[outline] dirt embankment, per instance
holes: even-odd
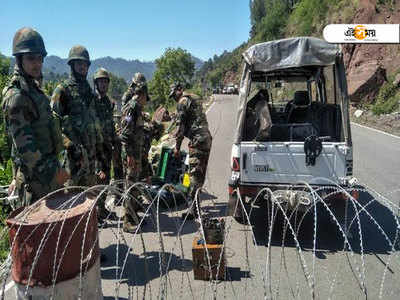
[[[225,75],[223,79],[223,84],[226,85],[233,83],[235,84],[239,84],[240,80],[239,75],[240,74],[232,71],[228,71]]]
[[[344,52],[344,56],[347,72],[347,77],[349,94],[352,105],[352,120],[356,122],[400,136],[400,112],[395,112],[390,114],[376,115],[367,110],[354,114],[358,107],[366,107],[366,104],[374,103],[381,87],[388,79],[389,75],[396,73],[400,68],[400,46],[396,44],[349,44],[343,46]],[[379,5],[376,0],[360,0],[359,5],[352,22],[354,24],[400,24],[400,0],[390,6]]]
[[[389,132],[393,134],[400,135],[400,117],[399,113],[395,113],[378,116],[367,110],[363,112],[360,117],[355,117],[353,113],[360,107],[364,107],[375,102],[380,89],[384,83],[388,81],[390,76],[400,70],[400,48],[399,44],[343,44],[343,50],[346,69],[349,95],[352,107],[352,120],[363,124]],[[394,1],[389,5],[385,5],[379,4],[383,1],[371,0],[359,0],[358,5],[353,17],[349,22],[353,24],[400,24],[400,0]],[[239,73],[227,72],[223,79],[224,84],[240,82]],[[345,23],[341,18],[340,11],[338,17],[333,20],[329,20],[329,23]]]
[[[400,112],[396,112],[389,114],[379,115],[375,115],[370,111],[363,111],[360,117],[355,116],[357,110],[355,107],[351,107],[350,111],[351,113],[351,119],[353,122],[384,131],[393,135],[400,136]]]
[[[387,80],[387,76],[396,72],[400,67],[400,48],[398,44],[348,44],[343,46],[344,54],[344,59],[346,66],[349,93],[351,101],[355,103],[370,103],[374,101],[381,86]],[[396,1],[397,3],[392,6],[384,6],[377,4],[377,0],[360,0],[358,8],[351,23],[358,24],[400,24],[400,1]]]

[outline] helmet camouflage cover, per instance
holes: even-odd
[[[142,73],[138,72],[139,73],[135,73],[133,79],[132,77],[132,82],[136,93],[142,91],[147,92],[147,84],[145,76]]]
[[[80,45],[75,45],[77,46],[74,46],[70,49],[67,63],[70,65],[73,60],[82,60],[88,62],[89,66],[91,64],[90,59],[88,51],[85,47]]]
[[[110,80],[110,77],[108,71],[104,68],[100,68],[98,69],[97,69],[93,77],[94,81],[101,78],[105,78],[109,80]]]
[[[42,37],[37,31],[31,28],[27,27],[23,27],[16,32],[13,41],[13,56],[26,53],[40,53],[44,58],[47,54]]]
[[[182,84],[178,82],[177,82],[170,84],[170,92],[168,97],[171,98],[177,90],[179,90],[183,88]]]

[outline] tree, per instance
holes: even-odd
[[[60,82],[54,81],[45,81],[42,85],[42,89],[44,92],[49,98],[49,100],[52,96],[55,89],[59,83]]]
[[[8,75],[10,68],[10,60],[4,56],[0,53],[0,75]]]
[[[249,7],[250,5],[250,17],[251,25],[256,25],[262,18],[266,16],[266,11],[265,0],[250,0]]]
[[[152,101],[154,108],[160,104],[166,104],[168,101],[169,87],[174,82],[179,82],[185,85],[192,83],[195,69],[195,63],[191,55],[186,50],[179,48],[167,48],[162,56],[156,60],[156,70],[149,84],[149,89],[152,96]]]
[[[108,93],[111,98],[115,100],[120,101],[124,92],[125,92],[127,88],[127,84],[125,80],[125,79],[122,78],[115,75],[110,72],[109,73],[110,79],[110,83]]]
[[[264,6],[266,11],[265,16],[255,23],[254,26],[253,36],[252,37],[254,42],[263,42],[283,38],[285,34],[286,27],[292,8],[291,4],[295,2],[293,1],[269,0],[265,0]]]
[[[9,144],[7,140],[7,135],[5,131],[3,110],[1,110],[0,115],[0,163],[5,164],[10,157],[10,149]],[[10,60],[4,56],[0,54],[0,103],[2,103],[2,92],[4,88],[7,84],[10,78],[9,74],[10,64]],[[0,184],[6,184],[9,179],[11,175],[9,170],[0,169]]]
[[[249,1],[250,11],[250,16],[251,26],[250,37],[253,37],[256,33],[257,28],[256,28],[258,23],[259,24],[262,19],[262,18],[266,16],[266,13],[265,0],[251,0]]]

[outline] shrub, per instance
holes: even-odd
[[[379,91],[378,95],[375,102],[372,106],[372,110],[374,114],[378,115],[391,113],[395,111],[395,110],[399,108],[400,94],[400,90],[390,81],[383,84]]]

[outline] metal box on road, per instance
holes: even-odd
[[[225,273],[226,265],[224,251],[222,244],[205,244],[204,240],[196,236],[193,241],[192,249],[193,267],[194,279],[197,280],[225,280]],[[207,255],[207,251],[209,256],[209,261]]]

